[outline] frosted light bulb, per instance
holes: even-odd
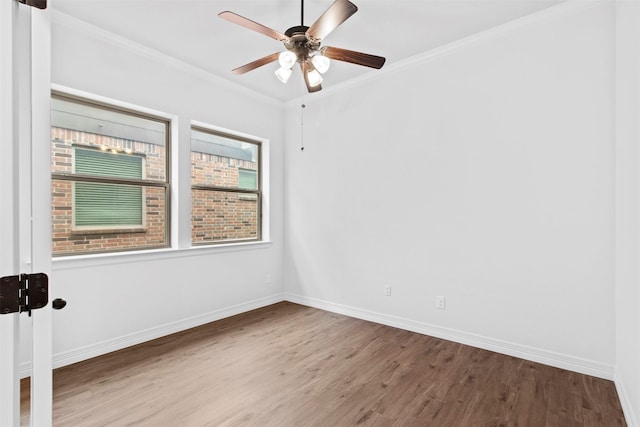
[[[282,67],[275,71],[275,74],[279,80],[283,83],[286,83],[291,75],[292,74],[292,70],[288,68]]]
[[[295,54],[293,52],[289,51],[285,51],[279,54],[279,64],[284,68],[290,69],[296,62],[297,58]]]
[[[309,84],[312,88],[313,87],[320,85],[323,80],[320,74],[315,69],[313,70],[312,70],[307,73]]]
[[[318,55],[313,56],[311,60],[315,68],[319,73],[323,74],[328,70],[330,66],[330,59],[322,55],[318,54]]]

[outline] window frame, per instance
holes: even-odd
[[[51,97],[78,104],[163,123],[165,128],[164,137],[164,180],[134,179],[129,178],[105,177],[84,174],[51,172],[51,180],[68,181],[73,182],[72,189],[72,226],[71,235],[88,235],[134,233],[146,233],[145,204],[146,187],[162,188],[164,192],[164,244],[151,246],[119,248],[111,250],[97,251],[85,251],[53,253],[53,257],[74,257],[110,253],[143,251],[153,249],[164,249],[172,246],[171,189],[171,172],[172,152],[171,141],[173,120],[168,117],[127,106],[117,105],[106,100],[72,93],[54,88],[51,92]],[[125,185],[140,187],[143,194],[143,226],[89,226],[91,228],[77,227],[75,221],[75,186],[77,182]],[[73,166],[75,170],[75,148],[90,149],[96,148],[79,144],[73,144],[74,150],[72,156]],[[143,155],[142,167],[144,172],[146,163]],[[55,127],[52,122],[51,128]]]
[[[257,211],[256,220],[256,237],[239,239],[212,240],[201,242],[194,242],[191,234],[190,239],[192,247],[201,247],[245,243],[264,242],[263,224],[265,207],[263,201],[264,197],[263,182],[263,149],[266,144],[265,140],[225,129],[201,123],[192,122],[190,129],[190,158],[194,152],[192,147],[193,135],[193,131],[206,133],[241,142],[249,143],[257,146],[257,169],[256,173],[257,189],[248,189],[239,187],[229,187],[210,185],[195,185],[191,183],[190,190],[193,198],[193,190],[204,191],[209,191],[221,193],[251,194],[256,196]],[[191,212],[189,219],[191,231],[193,223],[193,213]],[[189,169],[191,175],[193,165],[190,162]],[[193,209],[193,200],[191,200],[191,209]]]
[[[123,262],[144,262],[188,258],[205,254],[224,254],[228,253],[260,251],[270,248],[273,244],[271,237],[271,142],[269,138],[212,124],[216,122],[199,120],[193,117],[182,117],[174,112],[154,108],[155,103],[147,101],[143,104],[133,103],[121,97],[115,98],[55,83],[51,84],[51,95],[92,104],[111,106],[117,110],[158,119],[169,124],[167,149],[170,156],[167,160],[170,166],[166,172],[166,178],[170,183],[166,200],[168,212],[166,218],[166,226],[167,232],[166,247],[149,247],[103,252],[98,251],[77,253],[60,252],[54,256],[52,261],[57,269],[84,268],[119,265]],[[191,245],[191,203],[190,162],[191,149],[190,140],[192,126],[199,127],[207,131],[217,131],[246,138],[261,143],[261,219],[259,223],[261,234],[261,241],[221,241],[215,244]],[[247,128],[240,121],[237,128]],[[46,173],[51,177],[51,173],[48,169]]]

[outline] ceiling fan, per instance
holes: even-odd
[[[242,74],[278,60],[281,66],[275,73],[278,78],[285,84],[292,72],[292,68],[297,62],[300,66],[309,93],[321,90],[322,74],[328,70],[331,59],[379,69],[385,64],[385,58],[378,56],[340,48],[327,46],[321,47],[321,41],[335,29],[358,10],[354,4],[347,0],[336,0],[320,17],[311,27],[304,26],[304,0],[301,0],[301,25],[292,27],[286,30],[284,34],[230,11],[221,12],[218,16],[226,20],[262,34],[284,43],[286,51],[273,53],[242,66],[231,71],[236,74]]]

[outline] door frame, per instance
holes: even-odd
[[[31,88],[31,145],[30,167],[31,185],[30,189],[31,213],[31,273],[43,272],[49,276],[49,296],[55,295],[55,282],[52,278],[51,182],[50,166],[51,162],[50,136],[51,94],[51,20],[50,9],[42,10],[30,7],[31,15],[31,70],[30,74]],[[52,374],[52,356],[53,352],[52,329],[52,305],[50,301],[47,307],[32,312],[31,397],[31,425],[47,427],[52,426],[53,389]]]

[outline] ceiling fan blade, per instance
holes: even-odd
[[[239,75],[246,73],[262,66],[278,60],[280,52],[277,52],[256,60],[252,62],[237,68],[233,69],[232,72]]]
[[[322,90],[322,86],[319,84],[316,86],[311,86],[309,80],[308,72],[311,71],[308,66],[309,65],[305,62],[300,62],[300,66],[304,79],[306,85],[309,93],[313,93]]]
[[[219,17],[228,21],[265,35],[279,41],[288,41],[289,37],[277,31],[244,17],[237,14],[233,12],[228,11],[224,11],[218,14]]]
[[[347,0],[336,0],[311,27],[307,30],[306,34],[309,39],[316,41],[323,39],[337,27],[351,16],[358,10],[356,5]]]
[[[320,49],[321,54],[331,59],[342,61],[378,69],[382,68],[386,60],[384,57],[377,56],[350,50],[327,46]]]

